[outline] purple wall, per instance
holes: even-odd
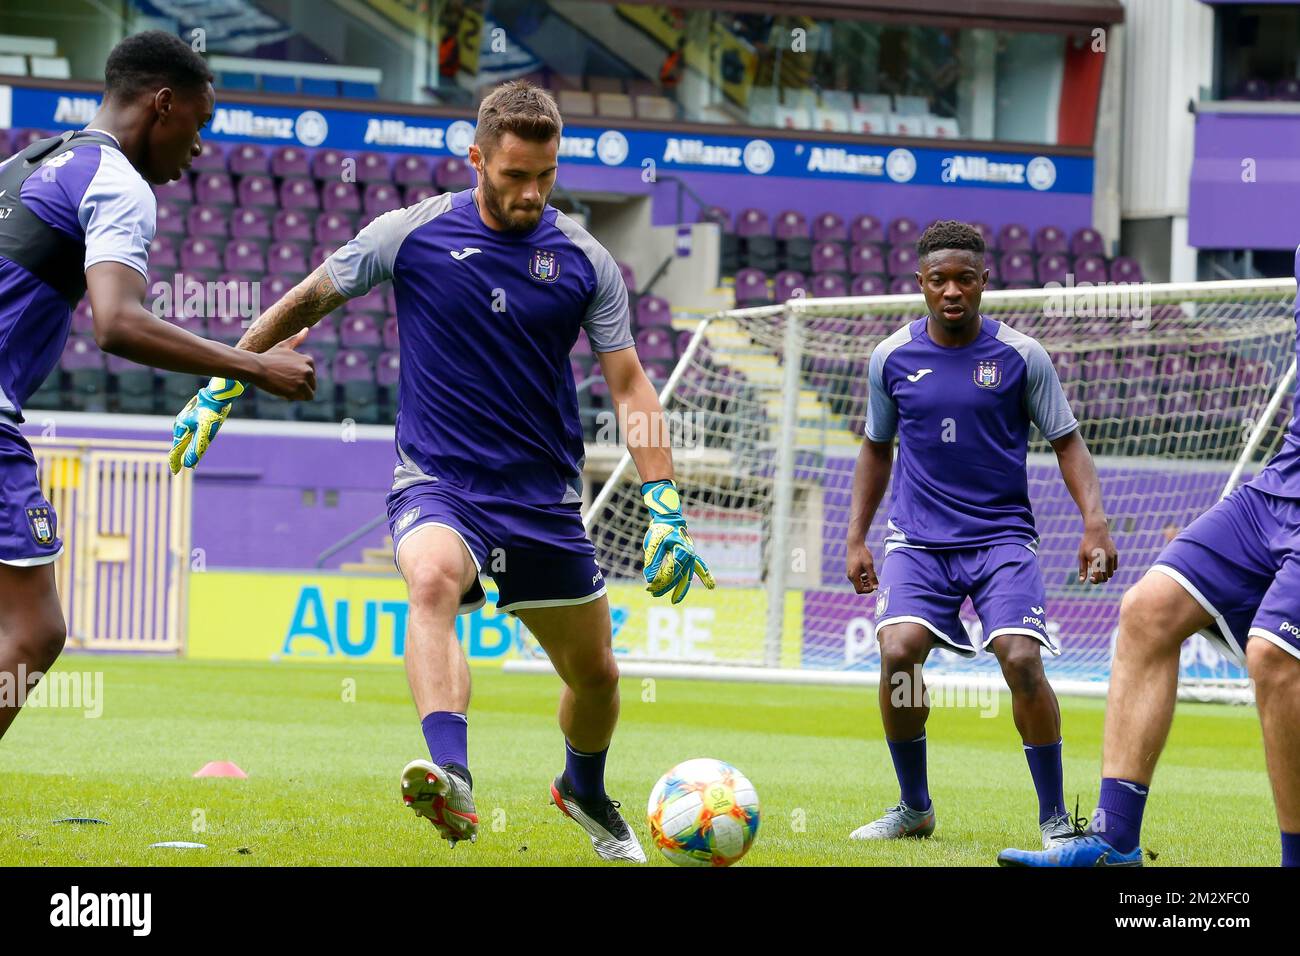
[[[661,175],[678,177],[707,202],[724,207],[733,213],[748,207],[763,209],[770,217],[792,208],[810,218],[829,209],[846,217],[867,212],[885,221],[905,216],[923,225],[939,218],[952,218],[983,222],[997,229],[1010,222],[1036,228],[1049,223],[1070,231],[1092,225],[1092,198],[1091,194],[1034,193],[992,189],[959,189],[891,183],[851,183],[787,177],[764,177],[759,187],[754,178],[728,173],[673,171]],[[559,185],[574,191],[618,192],[653,196],[652,224],[675,225],[677,186],[673,182],[643,183],[640,170],[618,170],[561,164]],[[699,209],[688,194],[682,203],[685,221],[695,221]]]
[[[1208,249],[1294,249],[1300,240],[1300,173],[1300,113],[1201,112],[1196,117],[1195,147],[1189,198],[1189,244]]]
[[[194,475],[192,548],[202,548],[208,568],[311,568],[320,553],[385,510],[385,497],[391,485],[395,456],[391,431],[376,427],[356,430],[364,436],[353,442],[343,442],[339,426],[288,425],[303,433],[284,435],[246,432],[241,424],[223,429]],[[59,437],[95,437],[161,440],[170,434],[171,422],[159,417],[152,429],[144,418],[130,417],[142,427],[115,429],[73,423],[54,415]],[[385,523],[327,562],[327,568],[360,559],[362,548],[380,546],[389,532]],[[46,412],[34,411],[22,431],[29,435],[40,435]],[[337,493],[337,505],[325,506],[326,492]],[[305,502],[304,493],[314,492],[314,505]]]

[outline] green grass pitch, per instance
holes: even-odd
[[[68,709],[28,709],[0,744],[0,865],[599,865],[585,834],[548,803],[548,782],[562,768],[563,744],[554,720],[559,680],[475,667],[469,751],[482,826],[478,843],[450,848],[400,802],[396,780],[406,761],[428,755],[400,667],[382,665],[227,663],[73,655],[61,660],[63,671],[103,671],[104,709],[97,720]],[[1002,847],[1037,845],[1036,800],[1005,696],[995,718],[973,709],[933,709],[929,726],[930,778],[940,824],[933,840],[858,844],[847,834],[896,800],[897,791],[872,692],[866,689],[659,680],[650,691],[640,680],[624,679],[622,720],[611,751],[607,784],[657,865],[671,865],[649,847],[643,807],[659,774],[690,756],[713,756],[733,762],[754,781],[763,805],[757,842],[741,865],[987,866]],[[1280,850],[1254,708],[1181,704],[1147,810],[1144,842],[1162,865],[1276,865]],[[1103,701],[1063,699],[1067,800],[1089,813],[1097,793]],[[192,779],[192,773],[210,760],[233,760],[249,774],[247,779]],[[149,849],[149,844],[170,839],[206,843],[205,850]],[[67,816],[103,817],[109,826],[52,824]]]

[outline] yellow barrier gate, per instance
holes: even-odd
[[[173,478],[167,464],[168,444],[149,441],[35,438],[29,439],[38,462],[41,486],[56,513],[64,550],[55,566],[58,589],[68,627],[69,646],[98,650],[177,652],[184,648],[190,547],[192,476],[188,469]]]

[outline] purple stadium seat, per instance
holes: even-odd
[[[403,200],[405,206],[414,205],[427,199],[440,194],[440,192],[436,186],[424,184],[410,185],[406,188]]]
[[[1027,251],[1012,251],[1004,254],[1000,262],[1000,277],[1005,286],[1013,288],[1026,283],[1035,283],[1034,265],[1031,257]]]
[[[372,364],[369,358],[365,353],[355,350],[343,349],[335,357],[331,366],[334,381],[342,385],[355,382],[374,382],[374,372]]]
[[[1274,99],[1293,102],[1300,101],[1300,79],[1294,78],[1287,78],[1279,81],[1275,86],[1273,90],[1273,95]]]
[[[292,277],[281,275],[269,275],[261,283],[262,299],[261,305],[264,308],[278,301],[295,286],[298,280]]]
[[[847,284],[843,275],[833,272],[814,274],[810,284],[809,294],[814,297],[841,297],[847,295]]]
[[[363,295],[349,299],[345,304],[344,308],[347,313],[361,313],[375,315],[383,315],[390,312],[383,290],[375,288]]]
[[[342,246],[340,243],[321,243],[313,246],[308,256],[309,269],[314,269],[320,265]]]
[[[306,259],[299,244],[290,242],[275,242],[269,248],[267,254],[268,271],[278,274],[305,274],[308,270]]]
[[[341,346],[348,349],[359,349],[377,352],[382,346],[381,330],[374,317],[363,313],[352,313],[345,315],[340,326],[339,339]]]
[[[208,332],[209,336],[221,342],[229,344],[237,343],[246,330],[245,324],[247,320],[237,314],[218,314],[210,318],[208,322]]]
[[[888,290],[889,294],[911,294],[919,292],[914,276],[908,276],[897,276],[890,280]]]
[[[917,269],[917,257],[914,247],[910,245],[899,245],[892,248],[887,259],[887,273],[891,276],[906,276],[910,278]]]
[[[312,223],[310,218],[302,211],[290,209],[285,209],[277,213],[272,224],[272,237],[279,241],[309,241],[313,239]]]
[[[182,206],[177,205],[169,201],[159,201],[157,205],[156,218],[156,235],[184,235],[186,231],[185,217]]]
[[[315,346],[321,348],[329,355],[335,354],[339,348],[340,338],[334,315],[327,315],[313,327],[309,333],[308,340]]]
[[[639,358],[643,360],[671,360],[675,358],[674,352],[673,337],[670,330],[659,328],[642,329],[635,337],[636,350]]]
[[[150,268],[154,270],[164,269],[171,270],[179,267],[179,260],[176,245],[172,240],[171,236],[163,234],[155,236],[149,248],[149,260]]]
[[[1109,272],[1111,280],[1115,282],[1138,283],[1143,281],[1143,273],[1140,265],[1133,257],[1121,256],[1116,258],[1111,262]]]
[[[382,353],[379,357],[376,364],[376,380],[379,385],[390,388],[394,387],[398,384],[400,376],[400,362],[399,353],[393,349]]]
[[[360,197],[354,184],[346,182],[331,182],[323,185],[321,192],[321,207],[327,211],[346,211],[359,212],[361,208]]]
[[[314,229],[314,238],[319,243],[344,244],[352,239],[356,231],[351,214],[342,212],[323,213],[317,220]]]
[[[844,218],[833,212],[824,212],[815,217],[812,224],[812,237],[814,241],[827,241],[848,242],[848,228]]]
[[[885,294],[887,288],[884,278],[879,275],[871,274],[854,276],[850,284],[849,294],[853,296],[872,296]]]
[[[847,272],[849,268],[843,245],[837,242],[823,241],[816,244],[813,248],[811,258],[812,268],[815,273],[838,272]]]
[[[634,271],[631,266],[618,260],[616,263],[620,271],[621,276],[628,291],[635,294],[637,288]]]
[[[398,188],[388,183],[371,183],[365,187],[363,207],[366,213],[373,216],[401,208],[401,199]]]
[[[808,238],[809,230],[806,218],[802,213],[794,210],[789,210],[779,213],[774,224],[774,236],[779,239],[800,238]]]
[[[312,358],[314,367],[318,380],[318,387],[316,391],[316,401],[321,400],[323,393],[327,393],[333,382],[333,371],[331,363],[332,353],[328,350],[321,349],[311,344],[309,340],[298,348],[300,352]]]
[[[1029,230],[1023,225],[1016,223],[1008,223],[1002,227],[998,235],[998,248],[1004,252],[1027,251],[1032,248],[1032,240]]]
[[[385,154],[373,152],[366,152],[357,157],[356,178],[359,183],[374,183],[378,182],[391,183],[393,179],[393,174],[388,158]]]
[[[785,270],[778,273],[774,279],[775,297],[776,302],[784,302],[792,298],[807,295],[807,279],[803,273],[795,270]]]
[[[165,184],[153,186],[156,198],[160,201],[166,201],[175,205],[182,205],[186,206],[194,202],[194,188],[189,174],[183,174],[180,179]]]
[[[434,183],[443,191],[459,191],[474,185],[474,175],[472,167],[467,163],[455,157],[449,157],[441,162],[435,170]]]
[[[772,235],[771,225],[766,214],[762,210],[751,208],[742,211],[737,218],[736,232],[740,237],[763,236],[768,236]]]
[[[195,197],[197,201],[205,204],[229,206],[234,205],[236,197],[234,187],[230,176],[223,172],[206,172],[198,174],[195,184]]]
[[[314,183],[309,179],[295,179],[283,180],[279,192],[279,205],[285,209],[320,209],[320,199]]]
[[[39,129],[29,128],[13,130],[11,134],[11,145],[15,153],[20,152],[38,140],[46,138],[51,134]]]
[[[207,338],[208,332],[208,324],[207,319],[201,316],[182,314],[166,315],[162,316],[178,327],[197,335]]]
[[[257,207],[269,208],[277,206],[277,196],[273,181],[268,175],[260,174],[250,174],[245,176],[240,180],[237,191],[239,205],[243,207]]]
[[[986,268],[989,273],[989,280],[990,284],[987,288],[993,288],[992,283],[997,282],[997,287],[1001,289],[1001,279],[999,261],[999,256],[992,254],[986,254],[984,258]]]
[[[236,175],[255,174],[267,175],[271,172],[270,163],[270,158],[264,147],[255,144],[246,143],[235,146],[231,151],[228,158],[229,170]]]
[[[1043,255],[1038,258],[1036,271],[1038,283],[1043,286],[1050,282],[1062,285],[1066,283],[1070,268],[1068,257],[1058,253]]]
[[[1033,250],[1041,256],[1057,253],[1064,253],[1068,251],[1068,239],[1064,231],[1055,225],[1046,225],[1039,229],[1034,238]]]
[[[998,248],[996,231],[986,223],[980,222],[972,222],[968,224],[978,232],[985,241],[986,250],[994,250]]]
[[[1076,259],[1074,265],[1075,279],[1076,283],[1087,282],[1093,284],[1108,282],[1108,275],[1104,260],[1098,256],[1086,255]]]
[[[698,222],[711,222],[717,224],[723,232],[730,232],[732,228],[730,213],[723,207],[715,205],[700,208]]]
[[[666,299],[655,295],[647,295],[640,297],[636,307],[636,320],[638,328],[657,327],[664,327],[671,328],[672,322],[672,316],[670,304]]]
[[[671,374],[672,368],[672,362],[656,361],[646,361],[643,367],[645,372],[657,391],[666,383]]]
[[[104,354],[96,346],[93,339],[80,336],[69,336],[65,344],[60,360],[60,367],[66,371],[76,371],[88,369],[102,369],[104,365]]]
[[[192,168],[199,173],[210,172],[227,172],[227,164],[225,152],[221,145],[211,139],[203,141],[200,154],[192,160]]]
[[[311,175],[316,179],[324,182],[339,182],[344,174],[346,168],[344,164],[345,159],[356,159],[336,149],[326,148],[317,151],[312,158],[310,164]]]
[[[584,330],[578,336],[571,351],[571,356],[590,358],[593,354],[590,343]]]
[[[675,333],[675,347],[677,355],[683,355],[696,331],[688,329],[679,331]],[[696,352],[697,356],[703,356],[704,352],[703,347]]]
[[[404,154],[397,159],[393,168],[393,182],[402,185],[417,185],[428,186],[432,184],[434,168],[432,159],[423,155],[413,154]]]
[[[1272,94],[1272,87],[1269,81],[1259,78],[1250,78],[1239,85],[1233,99],[1262,100],[1269,99]]]
[[[265,272],[265,261],[260,246],[255,243],[243,240],[234,240],[227,245],[224,256],[224,264],[226,269],[235,272],[256,274]]]
[[[88,297],[83,297],[72,312],[71,331],[75,334],[93,335],[93,318]]]
[[[1104,255],[1104,239],[1098,231],[1090,227],[1085,227],[1076,231],[1071,238],[1070,247],[1071,254],[1076,257],[1083,256],[1093,256],[1100,257]]]
[[[761,270],[750,268],[745,268],[738,271],[735,277],[735,297],[737,306],[742,307],[769,304],[773,301],[772,294],[767,285],[767,277]]]
[[[271,155],[270,171],[274,176],[282,178],[306,178],[310,176],[310,163],[307,153],[301,148],[290,146],[276,148]]]
[[[890,222],[887,232],[888,243],[894,246],[914,244],[919,236],[920,228],[914,220],[906,217],[901,217]]]
[[[394,316],[385,319],[382,330],[382,338],[384,349],[395,351],[398,349],[399,335],[398,319]]]
[[[210,238],[202,237],[192,237],[185,240],[181,246],[180,257],[181,268],[185,271],[219,271],[221,267],[220,252],[216,241]]]
[[[225,211],[204,205],[196,205],[191,207],[186,217],[186,226],[188,234],[193,237],[226,237],[228,233],[228,217]]]
[[[259,208],[240,208],[233,211],[230,218],[231,237],[238,239],[265,241],[271,238],[270,223],[264,210]]]
[[[849,255],[848,264],[850,273],[856,276],[874,274],[884,275],[887,271],[884,257],[881,252],[879,247],[872,243],[858,243],[852,247]]]
[[[880,244],[885,241],[884,229],[879,219],[869,214],[862,214],[853,218],[850,224],[850,240],[854,243],[871,243]]]

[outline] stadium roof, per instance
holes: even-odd
[[[1105,26],[1123,22],[1124,10],[1121,0],[815,0],[811,2],[755,0],[680,0],[676,6],[752,12],[769,12],[784,15],[796,14],[829,18],[860,17],[866,19],[937,25],[1024,27],[1031,25],[1051,29]]]

